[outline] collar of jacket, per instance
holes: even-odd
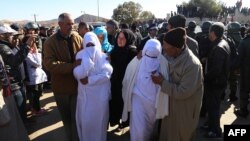
[[[66,40],[70,38],[71,38],[72,34],[72,31],[70,34],[68,37],[68,38],[63,37],[60,30],[58,30],[58,32],[56,34],[57,39],[60,40]]]
[[[211,44],[212,46],[211,47],[217,46],[218,44],[222,39],[223,38],[218,38],[214,40]]]
[[[179,65],[181,63],[183,63],[183,58],[185,58],[188,54],[189,50],[187,46],[188,45],[184,45],[184,46],[181,53],[175,58],[171,61],[169,61],[169,65],[173,67],[175,67]]]
[[[8,46],[11,47],[11,44],[9,42],[2,40],[0,40],[0,44],[3,44]]]

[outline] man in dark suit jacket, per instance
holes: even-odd
[[[142,50],[146,42],[150,39],[156,39],[157,34],[158,32],[158,28],[156,24],[151,24],[148,29],[148,36],[144,37],[141,42],[140,46],[137,47],[138,52]]]

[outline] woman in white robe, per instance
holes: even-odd
[[[78,91],[76,113],[76,121],[78,134],[80,141],[106,141],[107,137],[107,130],[109,115],[110,86],[110,78],[113,70],[110,64],[107,59],[107,56],[103,53],[101,49],[101,45],[96,35],[91,32],[87,32],[84,37],[84,44],[83,42],[84,49],[79,52],[76,56],[76,60],[78,59],[82,59],[81,65],[77,66],[74,70],[74,75],[78,82]]]
[[[131,141],[149,141],[153,132],[157,116],[157,96],[159,99],[160,86],[153,83],[151,79],[151,75],[156,75],[163,70],[166,74],[162,74],[166,76],[167,73],[167,68],[163,69],[164,66],[160,67],[161,62],[165,62],[161,54],[161,45],[159,41],[155,39],[150,39],[145,45],[142,54],[142,58],[138,63],[137,58],[132,60],[127,69],[125,75],[123,82],[123,97],[125,105],[123,112],[123,120],[127,120],[127,113],[131,111],[130,118],[130,135]],[[162,112],[159,117],[168,115],[166,113]],[[167,100],[163,103],[167,103],[168,98]],[[138,64],[136,65],[132,64]]]

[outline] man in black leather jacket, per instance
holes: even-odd
[[[207,65],[205,69],[205,90],[206,102],[208,114],[208,131],[206,135],[205,133],[205,137],[210,138],[221,138],[222,136],[222,132],[220,126],[220,98],[223,93],[224,92],[227,85],[228,75],[229,75],[230,59],[230,49],[228,43],[224,40],[222,38],[224,31],[224,27],[223,23],[217,22],[219,23],[215,23],[210,27],[209,34],[209,38],[212,43],[211,44],[207,60]]]
[[[246,117],[248,116],[249,112],[247,108],[247,107],[249,103],[250,84],[250,45],[249,47],[250,41],[250,33],[248,33],[248,35],[244,38],[240,44],[238,49],[239,51],[239,59],[240,77],[240,109],[236,109],[235,114],[238,116],[247,118]]]

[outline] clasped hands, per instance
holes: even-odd
[[[164,78],[162,74],[160,72],[159,75],[155,75],[153,74],[152,73],[151,78],[153,82],[153,83],[161,86],[164,80]]]

